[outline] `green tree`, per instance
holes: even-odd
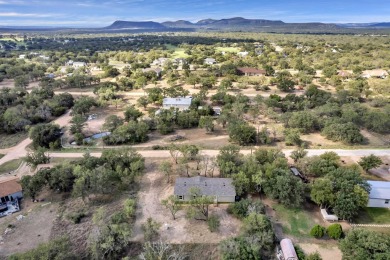
[[[293,151],[292,151],[290,156],[294,161],[295,163],[299,161],[298,160],[303,158],[309,153],[303,148],[299,148],[297,149]]]
[[[294,89],[295,83],[292,79],[292,78],[291,74],[287,71],[281,71],[277,73],[275,80],[276,80],[277,88],[285,92],[286,92],[290,91]]]
[[[171,179],[171,175],[173,172],[172,166],[173,168],[173,166],[171,162],[167,161],[162,161],[164,162],[161,162],[159,166],[159,170],[167,177],[167,181],[169,184]]]
[[[218,230],[220,226],[220,221],[218,216],[216,215],[211,215],[208,219],[207,221],[209,230],[210,232],[214,232],[218,231]]]
[[[182,209],[182,205],[180,201],[175,195],[171,195],[166,199],[161,201],[162,205],[167,208],[170,212],[174,220],[176,219],[176,213]]]
[[[129,122],[130,121],[137,121],[143,114],[142,112],[137,109],[134,106],[130,106],[126,108],[124,112],[125,120],[125,121]]]
[[[330,206],[334,205],[336,197],[334,193],[332,182],[329,179],[325,178],[321,178],[315,180],[312,185],[310,194],[311,198],[315,203],[321,207],[326,206]]]
[[[115,129],[122,125],[123,125],[123,119],[119,117],[116,115],[109,115],[105,120],[104,125],[103,123],[102,129],[109,132],[113,132]]]
[[[158,231],[161,226],[161,224],[157,222],[150,217],[149,217],[146,222],[147,223],[142,224],[142,226],[141,227],[144,233],[144,237],[145,241],[152,241],[157,239],[159,235]]]
[[[388,259],[388,253],[390,250],[390,238],[388,234],[384,234],[379,232],[372,231],[365,229],[360,229],[356,228],[349,231],[344,239],[340,241],[340,248],[343,255],[343,259],[348,260],[355,260],[378,259]]]
[[[23,159],[29,167],[30,166],[35,167],[40,164],[46,164],[50,162],[50,156],[45,154],[46,150],[47,149],[42,148],[38,148],[36,151],[32,152],[28,152],[26,157]]]
[[[203,220],[207,221],[209,216],[209,206],[214,202],[213,197],[201,194],[200,188],[196,188],[192,187],[194,188],[190,188],[190,195],[191,199],[189,202],[189,206],[191,207],[188,207],[187,216],[190,218],[194,218],[198,220]]]
[[[42,124],[34,127],[30,129],[29,134],[29,136],[32,140],[33,147],[38,150],[38,147],[41,147],[48,148],[61,146],[60,145],[59,139],[61,135],[61,131],[58,125],[50,124]]]
[[[379,167],[382,163],[382,161],[380,157],[374,155],[374,154],[370,154],[372,155],[366,156],[361,158],[359,162],[358,162],[361,167],[362,167],[364,171],[368,172],[371,169]]]
[[[199,127],[207,129],[205,131],[209,133],[214,131],[214,127],[213,118],[210,116],[201,116],[199,122]]]
[[[82,131],[86,124],[86,120],[85,116],[78,114],[77,114],[73,116],[70,122],[71,122],[70,130],[72,134],[78,133],[82,133]]]

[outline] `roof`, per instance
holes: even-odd
[[[280,245],[283,253],[284,259],[288,260],[293,259],[299,260],[298,259],[298,258],[292,242],[290,239],[286,238],[281,240]]]
[[[179,97],[175,98],[164,98],[163,101],[163,105],[186,105],[190,106],[192,102],[192,97]]]
[[[372,77],[378,77],[387,76],[389,75],[387,71],[382,69],[375,69],[373,70],[367,70],[363,71],[362,75],[368,75]]]
[[[144,68],[146,69],[142,69],[142,72],[146,73],[147,72],[156,72],[154,73],[159,74],[163,71],[162,70],[161,68]]]
[[[0,180],[0,197],[8,196],[8,195],[16,193],[22,191],[22,188],[18,181],[20,180],[17,178],[11,178],[13,179]]]
[[[214,62],[217,61],[213,58],[206,58],[205,61],[208,62]]]
[[[390,182],[382,181],[367,181],[367,183],[371,186],[371,190],[369,196],[370,199],[390,199]]]
[[[236,192],[234,187],[232,183],[232,178],[210,178],[199,176],[189,178],[177,178],[175,183],[174,194],[177,195],[190,195],[190,189],[194,187],[199,188],[202,195],[211,196],[236,196]]]
[[[239,70],[240,72],[245,74],[246,73],[262,74],[264,74],[267,72],[264,70],[259,69],[255,68],[247,67],[243,67],[241,68],[237,68],[238,72]]]

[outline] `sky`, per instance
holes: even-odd
[[[281,20],[285,22],[319,22],[342,23],[390,22],[390,0],[277,0],[152,0],[56,0],[0,0],[0,25],[15,26],[43,26],[96,27],[108,26],[116,20],[137,21],[154,21],[158,22],[178,20],[187,20],[193,22],[203,19],[211,18],[216,19],[239,17],[258,19]]]

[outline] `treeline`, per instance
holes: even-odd
[[[4,88],[0,90],[0,132],[13,133],[28,130],[28,127],[40,123],[48,122],[57,117],[65,113],[65,111],[73,106],[74,102],[72,95],[66,93],[55,95],[51,87],[41,87],[33,89],[30,93],[22,89],[16,88],[12,89]]]

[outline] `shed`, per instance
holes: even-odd
[[[286,238],[281,240],[280,244],[282,251],[284,259],[285,260],[298,260],[298,256],[297,255],[293,244],[291,240],[291,239]]]
[[[384,181],[367,181],[371,188],[369,195],[369,199],[367,207],[389,208],[390,208],[390,182]]]
[[[222,202],[235,202],[236,192],[231,178],[210,178],[199,176],[189,178],[177,178],[175,182],[174,195],[179,199],[185,201],[191,200],[190,192],[191,188],[198,188],[201,194],[205,196],[213,196],[215,203]]]

